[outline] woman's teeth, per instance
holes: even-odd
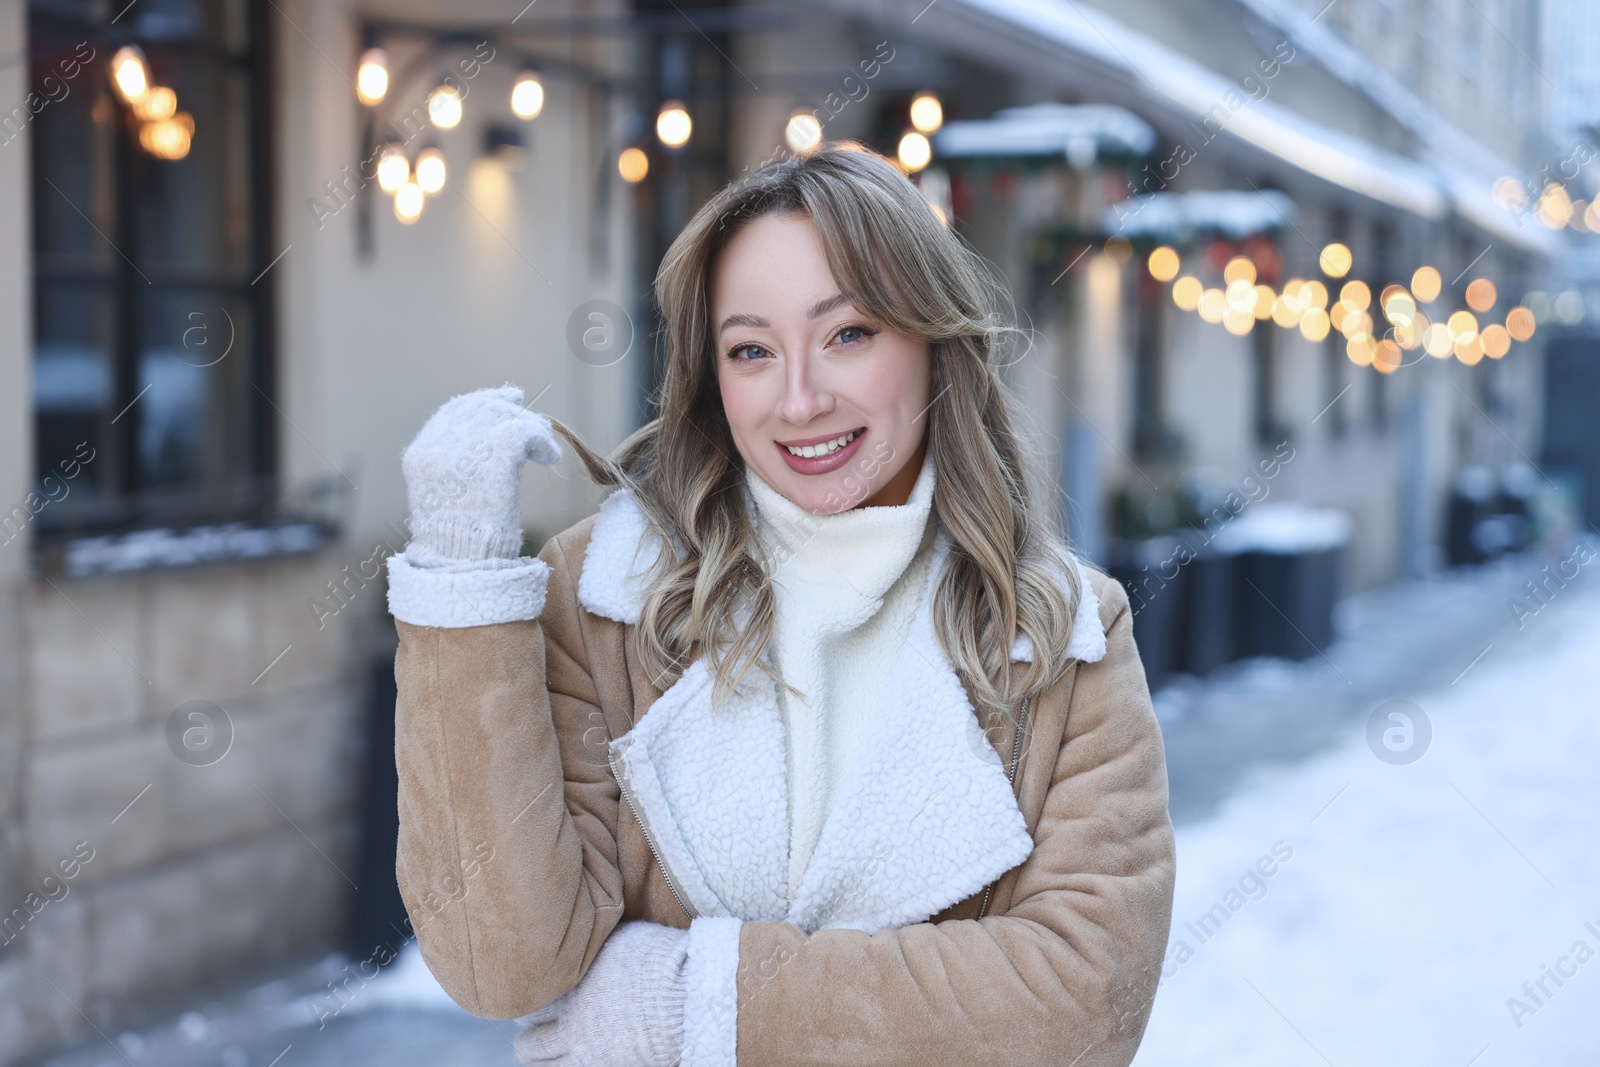
[[[855,430],[832,440],[816,445],[797,447],[785,446],[792,455],[805,458],[814,458],[827,455],[850,443],[861,431]]]

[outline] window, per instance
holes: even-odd
[[[29,1],[31,84],[44,102],[31,117],[34,280],[34,395],[37,492],[49,500],[32,519],[34,545],[49,570],[75,539],[222,523],[270,524],[275,509],[272,326],[273,264],[280,251],[272,241],[265,4],[254,0]],[[148,91],[141,95],[117,88],[111,76],[120,48],[140,50]]]

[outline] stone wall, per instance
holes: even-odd
[[[320,619],[310,606],[346,562],[334,549],[306,555],[87,579],[27,578],[11,586],[0,612],[0,812],[0,1064],[95,1037],[89,1023],[108,1033],[161,1013],[185,997],[289,959],[314,957],[339,947],[356,870],[363,697],[355,657],[358,630],[382,620],[382,584],[369,582],[338,614]]]

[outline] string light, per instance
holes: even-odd
[[[692,121],[683,104],[675,99],[664,103],[658,113],[656,124],[657,135],[663,144],[672,148],[680,148],[689,141],[692,130]]]
[[[915,130],[905,132],[899,141],[897,151],[899,162],[910,171],[917,171],[927,166],[931,159],[931,144],[925,134]]]
[[[923,92],[914,97],[910,105],[910,121],[916,130],[925,134],[934,132],[941,127],[943,120],[942,106],[938,98],[931,92]]]
[[[1319,257],[1320,268],[1330,277],[1337,278],[1345,276],[1353,264],[1353,257],[1349,248],[1342,243],[1334,242],[1324,247]]]
[[[388,55],[382,48],[367,48],[361,55],[358,64],[356,83],[358,98],[363,105],[373,106],[381,102],[386,96],[389,86]]]
[[[431,122],[438,128],[447,130],[455,128],[460,123],[464,112],[462,100],[457,90],[447,85],[441,85],[432,91],[428,98],[428,109]]]
[[[649,168],[648,155],[637,147],[630,147],[623,150],[618,157],[618,171],[623,180],[631,184],[635,184],[643,180],[647,176]]]
[[[379,187],[386,193],[393,195],[406,183],[410,176],[410,165],[398,144],[391,142],[385,146],[380,156],[377,168],[377,176]]]
[[[789,119],[785,128],[785,140],[791,151],[803,152],[820,143],[822,131],[820,122],[812,113],[798,109]]]
[[[1153,278],[1162,282],[1172,281],[1178,274],[1181,264],[1180,257],[1174,249],[1166,246],[1161,246],[1152,251],[1148,259],[1148,269]]]
[[[114,87],[125,103],[132,104],[142,99],[148,91],[150,82],[148,68],[144,54],[137,45],[129,45],[119,48],[113,55],[109,68]]]
[[[420,152],[415,165],[415,181],[425,194],[432,195],[439,193],[447,182],[447,172],[445,160],[438,148],[430,147]]]
[[[173,118],[177,109],[177,99],[175,91],[168,87],[160,86],[150,86],[143,96],[132,102],[132,106],[135,116],[143,121],[157,121]]]
[[[518,74],[511,91],[510,102],[513,113],[521,120],[532,120],[539,115],[544,104],[545,92],[542,82],[537,72],[531,69],[525,69]]]
[[[425,193],[416,181],[408,181],[396,192],[394,206],[396,217],[403,223],[408,225],[414,223],[421,215],[425,199]]]

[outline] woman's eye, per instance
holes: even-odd
[[[859,324],[852,324],[841,328],[834,337],[841,340],[845,344],[852,344],[859,340],[865,339],[875,335],[876,331]]]
[[[746,352],[759,353],[765,351],[758,346],[751,344],[748,344],[735,347],[728,352],[727,357],[730,361],[743,362],[757,361],[753,358],[749,359],[741,358],[741,354]]]

